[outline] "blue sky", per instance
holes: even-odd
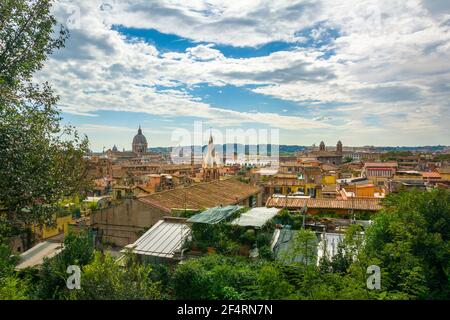
[[[180,128],[192,131],[195,121],[202,121],[204,128],[224,131],[228,128],[257,129],[279,129],[281,144],[311,145],[322,140],[333,146],[340,139],[347,145],[411,145],[450,144],[449,114],[450,100],[450,6],[446,0],[378,1],[365,0],[311,1],[202,1],[154,0],[61,1],[53,10],[59,21],[67,25],[71,34],[65,48],[53,54],[37,77],[36,81],[49,81],[61,97],[59,105],[63,112],[64,121],[76,126],[80,132],[88,135],[92,149],[97,151],[117,145],[121,149],[130,149],[133,136],[140,124],[151,146],[167,146],[177,144],[170,139],[175,129]]]

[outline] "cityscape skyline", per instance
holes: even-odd
[[[91,148],[92,151],[97,153],[102,152],[116,148],[120,151],[122,150],[129,151],[133,150],[131,141],[140,128],[146,138],[149,139],[145,129],[140,124],[138,129],[126,128],[122,128],[131,133],[123,136],[124,144],[110,143],[106,144],[99,148]],[[182,144],[177,144],[174,142],[170,145],[156,145],[148,144],[148,150],[179,147],[198,146],[205,147],[207,146],[210,134],[210,129],[205,129],[202,136],[202,143]],[[356,145],[352,145],[344,144],[344,148],[372,147],[377,148],[415,148],[438,147],[449,147],[449,145],[442,144],[430,145],[378,145],[374,144]],[[318,147],[320,142],[324,142],[327,148],[335,148],[335,145],[332,140],[329,141],[325,140],[321,140],[311,144],[295,144],[273,143],[267,143],[267,145],[285,146],[292,147]],[[229,142],[219,142],[214,145],[226,145],[239,144],[248,146],[265,145],[262,143],[243,143],[237,142],[233,143]],[[94,127],[99,129],[102,127]],[[150,137],[149,141],[151,141]]]
[[[319,309],[300,305],[304,301],[378,301],[408,301],[407,310],[417,301],[450,301],[450,0],[226,0],[1,0],[0,13],[0,299],[37,301],[154,300],[168,318],[212,318],[280,315],[288,310],[283,301],[299,311]],[[152,307],[145,312],[160,312]]]

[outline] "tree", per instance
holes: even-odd
[[[60,113],[56,106],[58,98],[48,84],[37,85],[32,82],[32,75],[42,67],[45,60],[52,51],[63,47],[68,34],[62,26],[55,35],[56,19],[49,13],[53,1],[47,0],[28,1],[24,0],[2,0],[0,4],[0,177],[0,203],[7,215],[1,221],[8,224],[8,228],[0,228],[12,234],[18,234],[32,224],[52,224],[57,208],[57,202],[66,196],[73,195],[86,187],[85,169],[82,157],[87,151],[87,138],[80,138],[74,129],[68,126],[62,127]]]
[[[343,163],[349,163],[353,161],[353,158],[349,156],[346,156],[345,158],[344,156]]]
[[[318,240],[316,234],[312,231],[303,229],[294,234],[293,245],[287,250],[286,255],[287,255],[286,260],[295,261],[300,258],[302,264],[306,268],[311,266],[315,266],[317,261],[317,252]]]
[[[28,279],[21,279],[13,274],[8,276],[0,279],[0,300],[25,300],[29,298],[30,285]]]
[[[28,278],[21,279],[14,273],[14,268],[18,260],[17,257],[12,255],[11,251],[7,245],[0,243],[0,300],[23,300],[29,298],[29,295],[31,288]]]
[[[34,72],[42,68],[43,62],[54,49],[58,49],[64,47],[64,41],[67,35],[67,31],[62,25],[56,38],[53,34],[56,20],[50,13],[50,9],[53,1],[49,0],[28,1],[26,0],[3,0],[0,4],[0,83],[2,98],[15,98],[10,96],[4,96],[5,92],[13,95],[18,87],[23,87],[25,83],[29,82]]]
[[[126,256],[126,267],[121,267],[110,254],[103,255],[99,252],[96,252],[93,261],[89,264],[84,266],[82,270],[81,283],[81,290],[72,290],[70,297],[72,299],[95,300],[130,300],[153,299],[160,299],[160,294],[158,287],[158,283],[151,280],[151,272],[152,270],[150,266],[137,263],[135,257],[131,256]]]
[[[81,267],[88,264],[92,261],[94,250],[92,241],[87,233],[76,234],[70,233],[64,239],[63,250],[56,256],[50,259],[45,259],[43,264],[37,292],[37,296],[42,299],[67,299],[70,293],[66,286],[66,281],[68,276],[67,271],[67,267],[70,265],[76,265]]]
[[[185,263],[178,266],[172,277],[172,291],[175,299],[201,300],[220,299],[281,299],[287,297],[293,288],[284,277],[278,264],[270,262],[256,262],[250,261],[241,257],[227,257],[219,255],[209,255],[198,259],[190,260]]]
[[[387,290],[393,292],[402,292],[413,298],[426,299],[450,299],[450,191],[437,189],[430,192],[422,192],[418,191],[404,192],[389,196],[385,202],[385,209],[376,216],[373,225],[367,230],[366,245],[363,251],[363,257],[367,260],[378,260],[382,273],[382,285]]]

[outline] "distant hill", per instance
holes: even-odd
[[[400,151],[427,152],[439,152],[450,151],[450,146],[436,145],[438,146],[415,146],[379,147],[375,147],[375,150],[379,152]],[[310,146],[290,145],[279,145],[279,154],[295,154],[296,152],[303,151]],[[228,144],[224,145],[216,145],[216,150],[221,151],[223,147],[226,147],[226,150],[235,150],[232,152],[237,152],[237,150],[241,150],[244,146],[241,144]],[[172,147],[155,147],[148,149],[152,152],[165,153],[169,153]],[[250,150],[258,152],[262,145],[245,145],[245,153],[248,154]],[[271,150],[271,146],[269,144],[267,147],[267,151],[270,155]],[[207,146],[205,144],[201,149],[205,150]]]

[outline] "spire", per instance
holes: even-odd
[[[214,143],[213,142],[212,132],[210,128],[210,132],[209,145]]]
[[[321,151],[325,151],[325,144],[322,140],[319,146],[319,150]]]
[[[341,141],[340,140],[337,142],[337,146],[336,148],[337,152],[342,154],[343,150],[343,146]]]
[[[216,165],[215,151],[215,147],[213,141],[212,133],[210,133],[210,136],[206,154],[203,162],[204,167],[212,167]]]
[[[142,131],[140,123],[139,125],[138,134],[142,134]]]

